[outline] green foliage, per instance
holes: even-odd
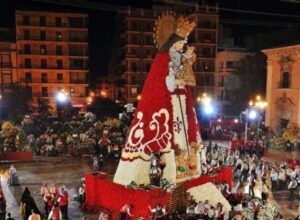
[[[122,112],[122,107],[118,104],[108,99],[97,97],[89,107],[88,110],[89,111],[95,114],[96,114],[97,118],[102,119],[106,117],[113,117],[118,118],[119,111],[120,112]]]
[[[131,189],[135,189],[139,187],[138,186],[136,182],[132,181],[131,181],[129,185],[127,185],[127,188]]]
[[[25,87],[13,85],[7,90],[11,92],[6,92],[3,94],[2,107],[2,117],[6,118],[14,122],[15,123],[19,123],[22,121],[23,117],[24,114],[28,114],[32,111],[30,102],[32,97],[31,91],[29,87]]]
[[[225,86],[226,94],[229,100],[229,104],[224,109],[225,113],[231,115],[237,115],[246,108],[250,99],[258,94],[265,94],[266,76],[266,57],[262,53],[258,53],[252,56],[248,55],[240,60],[235,68],[236,70],[225,82]]]

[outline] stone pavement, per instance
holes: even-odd
[[[84,175],[85,173],[89,173],[91,170],[87,162],[88,159],[74,158],[49,158],[35,157],[34,162],[21,162],[13,164],[17,170],[17,174],[21,184],[17,186],[7,186],[7,177],[3,174],[1,180],[3,190],[8,202],[7,206],[7,211],[12,213],[12,217],[18,220],[22,219],[19,213],[19,206],[22,193],[26,186],[28,187],[38,207],[43,214],[44,212],[44,204],[40,194],[40,188],[44,182],[50,185],[55,182],[58,187],[64,186],[67,190],[71,201],[69,205],[69,220],[79,220],[83,219],[85,215],[79,208],[79,202],[73,201],[73,196],[77,194],[78,188],[80,185],[80,180]],[[1,169],[5,169],[9,168],[10,164],[1,165]],[[97,219],[92,215],[90,215],[88,219]]]
[[[35,157],[33,162],[24,162],[14,163],[21,184],[17,186],[9,186],[6,184],[7,178],[5,175],[1,175],[1,181],[4,192],[8,202],[8,212],[12,212],[12,217],[17,220],[22,219],[19,213],[19,205],[21,196],[24,189],[27,186],[31,192],[41,212],[44,213],[43,201],[40,195],[40,188],[44,182],[50,185],[54,182],[60,187],[63,186],[67,189],[71,200],[76,193],[80,183],[80,179],[85,175],[83,174],[88,173],[92,170],[89,165],[90,159],[88,158],[65,158]],[[288,191],[280,191],[270,195],[270,202],[278,208],[284,215],[285,219],[286,219],[292,215],[296,215],[297,208],[299,201],[297,200],[291,201],[287,201]],[[69,220],[79,220],[84,219],[84,216],[88,216],[88,220],[97,219],[96,215],[83,213],[79,210],[79,205],[76,201],[70,201],[69,208]],[[291,154],[286,152],[270,151],[264,159],[270,162],[278,162],[285,161],[289,158],[291,158]],[[104,172],[107,172],[111,178],[114,173],[118,163],[116,160],[106,165]],[[1,164],[0,170],[4,170],[9,168],[10,164]],[[226,148],[227,143],[220,143]],[[296,158],[300,158],[298,154]]]

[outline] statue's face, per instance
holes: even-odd
[[[185,40],[179,40],[181,41],[177,41],[177,42],[173,44],[173,48],[174,47],[176,51],[181,51],[183,48],[186,42]]]

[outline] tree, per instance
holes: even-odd
[[[226,94],[229,100],[229,104],[225,107],[224,111],[230,115],[237,115],[247,108],[249,100],[254,97],[258,94],[265,94],[266,78],[266,57],[261,52],[251,56],[250,55],[246,56],[239,61],[237,65],[236,70],[231,76],[229,76],[225,82],[225,86]]]
[[[21,122],[24,114],[28,114],[32,111],[31,104],[31,100],[32,96],[30,88],[28,86],[22,87],[24,86],[19,86],[12,84],[8,90],[8,92],[5,92],[3,96],[2,105],[2,117],[8,119],[17,123]]]
[[[104,119],[102,118],[109,117],[118,117],[118,114],[123,110],[121,106],[114,102],[106,98],[98,97],[96,97],[92,104],[89,106],[88,111],[89,111],[97,115],[97,118]]]

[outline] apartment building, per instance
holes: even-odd
[[[18,75],[17,80],[20,84],[29,86],[32,90],[33,104],[37,104],[39,99],[47,99],[50,105],[56,108],[56,95],[60,90],[64,90],[69,96],[73,106],[82,109],[86,109],[86,98],[88,83],[88,14],[65,13],[36,11],[21,11],[17,10],[15,15],[16,17],[16,50]]]
[[[9,90],[9,86],[17,81],[17,71],[16,64],[17,66],[16,51],[16,45],[11,36],[11,29],[1,28],[0,31],[0,88],[1,96],[6,92]]]
[[[141,92],[144,82],[149,71],[154,57],[157,51],[153,40],[153,30],[156,18],[164,11],[162,7],[160,10],[149,10],[133,9],[129,8],[126,16],[124,20],[125,32],[120,38],[124,40],[124,58],[122,62],[124,69],[122,77],[126,80],[125,90],[123,92],[124,99],[128,102],[135,102]],[[218,29],[218,8],[215,6],[209,6],[207,3],[202,5],[196,5],[190,13],[193,14],[194,18],[197,22],[197,26],[190,36],[189,44],[195,46],[197,55],[197,59],[194,66],[197,86],[193,90],[195,98],[196,97],[204,92],[214,95],[215,89],[215,70]]]

